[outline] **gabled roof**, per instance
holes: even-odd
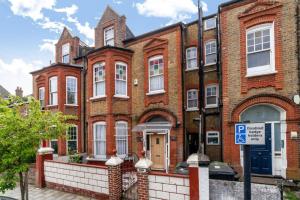
[[[7,98],[11,95],[10,94],[4,87],[0,85],[0,97],[3,98]]]

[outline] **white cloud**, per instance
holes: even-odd
[[[33,61],[30,63],[27,62],[22,59],[18,58],[12,59],[10,63],[6,62],[0,58],[0,77],[1,75],[0,85],[1,85],[7,89],[10,93],[14,94],[14,90],[15,90],[17,86],[21,86],[23,88],[25,96],[26,95],[32,93],[32,76],[28,73],[30,72],[37,69],[41,67],[43,63],[39,60]]]
[[[57,42],[57,40],[48,39],[44,39],[42,44],[40,46],[39,44],[40,51],[42,51],[51,52],[54,57],[55,55],[55,45]]]
[[[60,8],[56,8],[53,10],[59,13],[67,13],[65,14],[69,17],[73,15],[77,12],[78,8],[78,6],[74,4],[73,5],[69,7]]]
[[[56,2],[56,0],[9,0],[9,1],[11,4],[11,9],[14,14],[17,15],[24,17],[29,17],[33,19],[34,21],[45,18],[42,12],[43,9],[52,9]]]
[[[64,23],[60,22],[52,21],[47,17],[46,17],[41,21],[37,23],[44,29],[48,29],[53,32],[60,33],[61,33],[63,29],[66,25]],[[68,28],[70,29],[69,26]]]
[[[120,0],[113,0],[114,5],[115,4],[119,4],[117,5],[124,3]]]
[[[198,11],[197,4],[196,6],[192,0],[163,0],[165,1],[159,0],[146,0],[142,3],[137,3],[132,5],[138,10],[139,14],[149,17],[156,17],[169,18],[171,19],[169,23],[167,24],[174,23],[180,21],[184,21],[191,18],[192,15],[197,13]],[[203,11],[206,12],[207,10],[207,5],[205,2],[201,2],[203,7]]]

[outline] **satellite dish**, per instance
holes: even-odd
[[[294,95],[293,99],[294,103],[299,104],[300,104],[300,96],[298,95]]]

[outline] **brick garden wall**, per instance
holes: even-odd
[[[83,164],[74,164],[64,163],[53,161],[45,161],[45,178],[47,187],[68,192],[75,193],[95,198],[104,199],[108,199],[109,190],[108,177],[108,171],[106,167],[94,166]]]
[[[175,200],[186,200],[190,198],[189,179],[188,177],[181,176],[175,175],[173,176],[169,174],[164,174],[166,175],[150,175],[148,176],[149,184],[149,199],[152,200],[166,199]]]

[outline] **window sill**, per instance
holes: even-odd
[[[205,108],[218,108],[218,105],[206,105]]]
[[[49,108],[54,107],[58,107],[58,104],[54,105],[48,105],[45,107]]]
[[[217,146],[221,144],[219,144],[207,144],[207,146]]]
[[[164,90],[156,90],[158,91],[153,91],[145,94],[149,96],[163,94],[167,92]]]
[[[104,96],[100,96],[92,97],[90,99],[91,101],[95,100],[99,100],[104,99],[108,96],[105,95]]]
[[[186,111],[188,112],[195,111],[199,111],[199,109],[197,108],[187,108]]]
[[[112,97],[118,98],[127,99],[131,98],[129,96],[121,95],[115,95]]]
[[[198,67],[196,68],[185,69],[186,72],[198,70],[200,69]]]
[[[204,31],[207,31],[212,30],[217,28],[215,27],[211,27],[213,28],[204,28]]]
[[[218,64],[216,62],[214,63],[208,63],[203,66],[205,67],[212,66]]]
[[[106,161],[109,160],[105,157],[100,157],[102,158],[98,157],[87,157],[86,160],[89,161]]]
[[[262,76],[269,75],[273,75],[279,72],[275,71],[263,71],[265,72],[257,73],[246,73],[248,74],[244,77],[248,78]]]
[[[70,107],[78,107],[78,104],[64,104],[65,106]]]

